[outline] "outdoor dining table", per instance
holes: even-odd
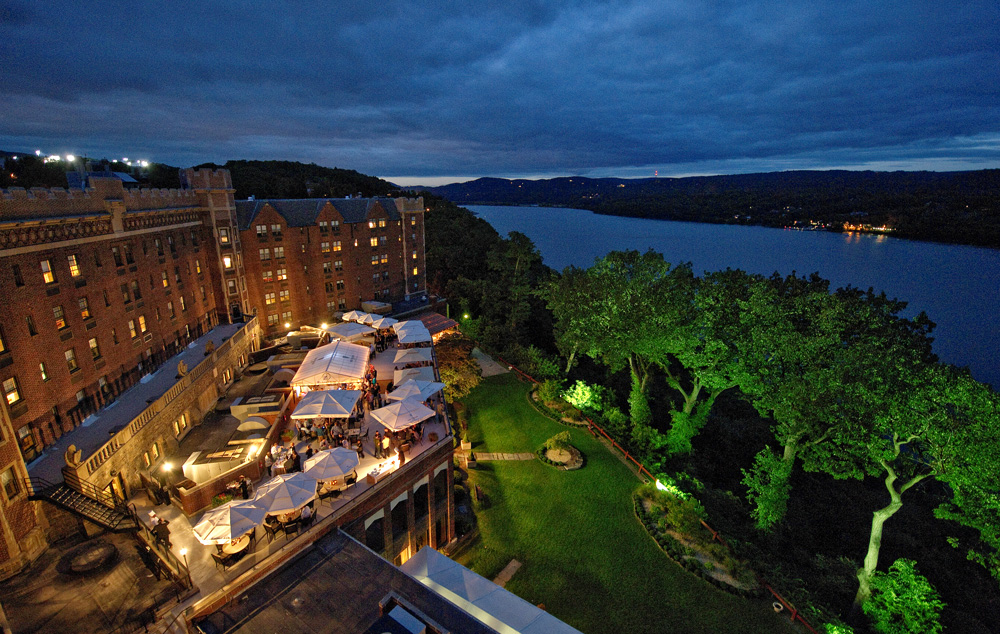
[[[247,548],[250,543],[250,538],[249,534],[247,534],[222,546],[222,552],[228,555],[238,554]]]

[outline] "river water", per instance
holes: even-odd
[[[535,243],[548,266],[560,270],[570,265],[586,268],[611,250],[656,250],[672,263],[692,262],[696,273],[732,268],[768,275],[773,273],[806,275],[816,271],[836,287],[851,285],[865,289],[871,287],[908,303],[907,317],[923,311],[936,323],[934,350],[946,362],[969,367],[976,378],[1000,388],[1000,369],[996,364],[1000,341],[1000,250],[931,243],[867,234],[848,234],[639,219],[597,215],[589,211],[561,208],[468,206],[505,236],[511,231],[523,232]]]

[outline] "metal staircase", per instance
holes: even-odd
[[[134,511],[124,503],[118,502],[105,492],[83,482],[81,487],[86,493],[69,487],[65,482],[52,483],[40,478],[27,478],[28,499],[46,501],[77,515],[112,532],[119,533],[138,531],[139,523]]]

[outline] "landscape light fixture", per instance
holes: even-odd
[[[286,327],[284,328],[289,328],[291,327],[290,322],[285,322],[284,326]]]
[[[162,465],[162,469],[164,472],[168,472],[172,470],[172,463],[168,462],[166,462]]]

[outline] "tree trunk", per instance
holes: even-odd
[[[915,476],[897,488],[896,481],[898,476],[890,463],[884,460],[879,460],[886,472],[885,485],[890,497],[890,504],[874,512],[869,540],[868,550],[864,560],[864,566],[857,571],[859,586],[852,610],[852,618],[860,612],[861,605],[871,596],[870,580],[877,567],[883,531],[885,522],[895,514],[902,506],[902,495],[906,490],[933,474],[927,473]],[[896,457],[900,452],[900,447],[907,442],[894,437],[893,443]]]
[[[567,363],[565,373],[568,375],[573,365],[575,359],[576,353],[575,347],[569,355],[567,359]]]

